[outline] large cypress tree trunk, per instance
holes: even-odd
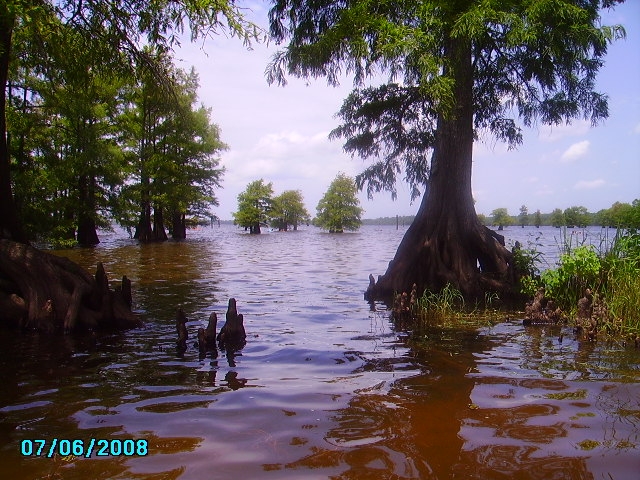
[[[481,298],[487,290],[502,292],[510,290],[510,274],[511,254],[504,246],[504,239],[481,224],[475,212],[471,186],[472,154],[474,137],[473,126],[473,83],[470,42],[460,39],[449,39],[445,54],[449,60],[448,69],[455,80],[455,106],[449,114],[441,116],[438,121],[429,182],[416,217],[403,239],[385,274],[367,292],[367,299],[389,299],[394,293],[409,292],[415,282],[420,293],[425,290],[438,291],[449,284],[459,289],[466,298]]]

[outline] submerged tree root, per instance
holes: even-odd
[[[2,239],[0,245],[0,323],[48,332],[62,329],[66,331],[88,329],[126,329],[141,325],[140,318],[131,312],[131,284],[127,278],[123,277],[122,284],[113,291],[110,286],[103,265],[99,263],[94,277],[69,259],[50,254],[24,244]]]

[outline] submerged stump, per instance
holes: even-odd
[[[226,313],[226,321],[217,337],[218,342],[220,349],[228,351],[239,350],[243,348],[246,343],[246,334],[243,322],[243,315],[237,312],[236,302],[235,298],[229,298],[228,309]]]

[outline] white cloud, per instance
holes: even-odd
[[[640,134],[640,123],[639,123],[635,126],[634,133],[636,134]]]
[[[585,140],[573,144],[561,155],[561,161],[565,163],[572,162],[583,156],[587,154],[589,150],[590,144],[589,140]]]
[[[601,179],[597,179],[595,180],[583,180],[579,181],[575,184],[573,188],[578,190],[593,189],[600,188],[606,184],[605,180]]]

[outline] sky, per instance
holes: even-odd
[[[199,97],[202,103],[212,109],[211,120],[221,128],[221,138],[230,148],[219,155],[225,170],[221,189],[216,192],[220,205],[212,210],[223,220],[230,219],[237,208],[237,196],[250,182],[261,178],[272,183],[275,195],[287,190],[301,190],[310,215],[315,215],[317,203],[339,171],[355,177],[369,162],[342,152],[342,140],[329,141],[328,133],[340,124],[335,115],[353,86],[351,79],[345,77],[339,87],[330,87],[324,79],[307,80],[290,77],[286,86],[267,85],[265,70],[272,56],[280,48],[273,43],[253,44],[249,50],[239,39],[220,34],[212,38],[191,43],[185,40],[175,53],[176,65],[186,70],[194,66],[200,77]],[[602,25],[623,24],[628,37],[611,44],[597,80],[597,89],[609,96],[609,118],[592,128],[590,121],[574,120],[570,125],[542,126],[524,130],[524,142],[515,150],[508,150],[504,144],[488,138],[475,142],[472,186],[477,212],[489,215],[495,208],[507,208],[510,214],[516,215],[524,204],[530,213],[539,210],[544,213],[573,206],[585,206],[591,212],[610,207],[616,201],[629,203],[640,196],[640,1],[631,0],[613,10],[602,11]],[[416,214],[420,199],[410,202],[408,185],[398,182],[398,198],[393,202],[389,193],[381,192],[369,200],[364,191],[359,195],[365,218]],[[268,2],[248,2],[246,13],[252,21],[266,28]]]

